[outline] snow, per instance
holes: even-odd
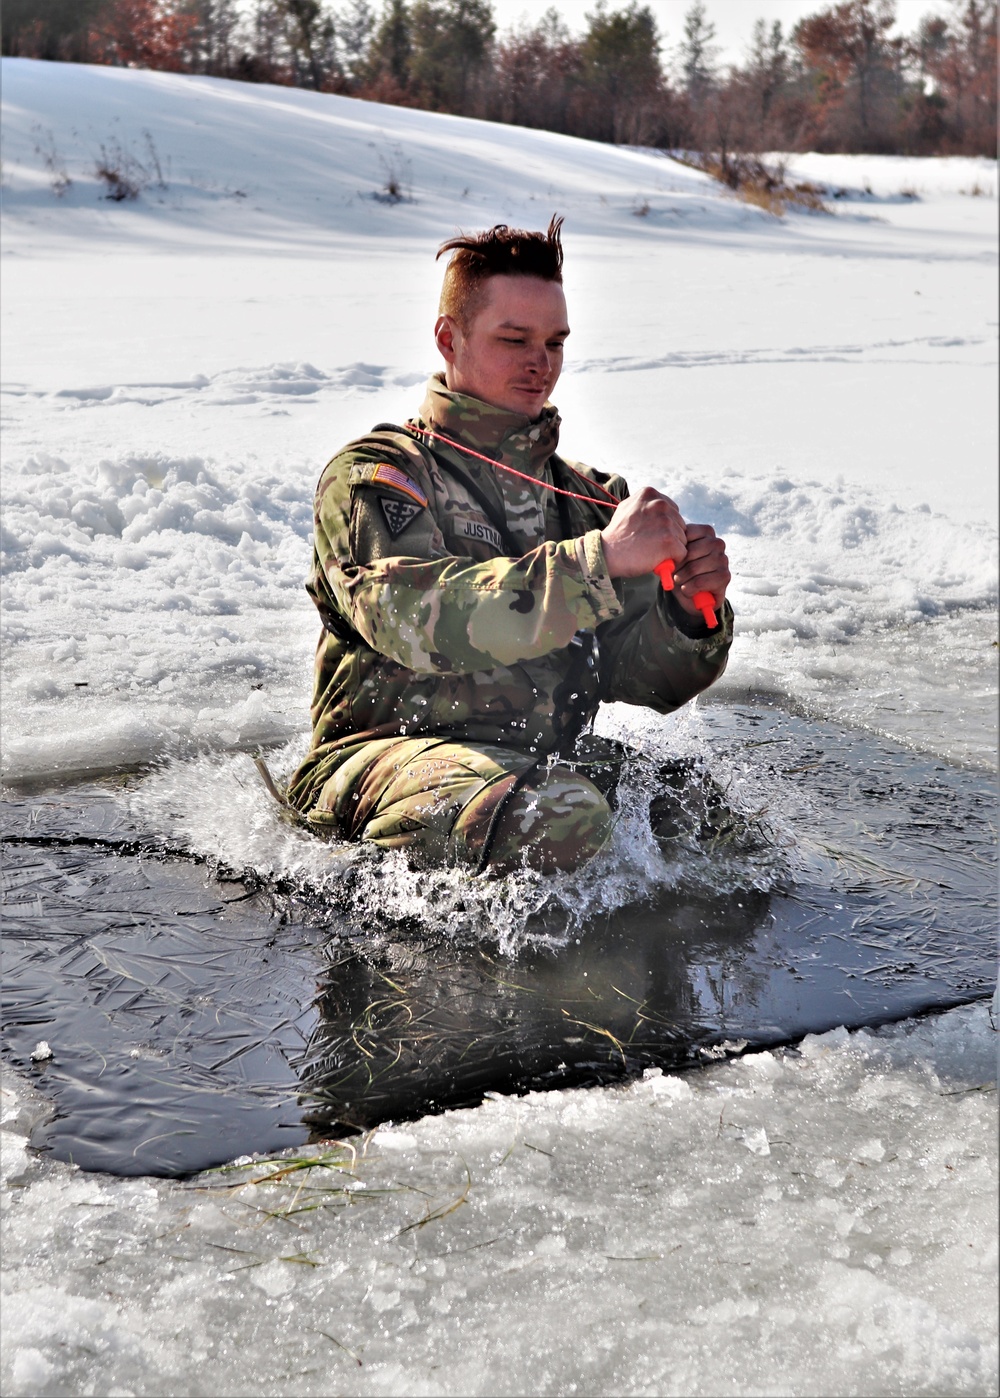
[[[763,689],[963,761],[992,762],[996,572],[995,198],[959,194],[975,184],[996,191],[988,161],[880,162],[866,157],[855,181],[886,195],[836,201],[837,217],[798,214],[779,221],[723,193],[703,175],[655,154],[308,93],[163,74],[6,62],[4,302],[18,354],[5,390],[7,625],[6,772],[40,777],[206,747],[248,746],[301,734],[316,621],[300,586],[309,561],[310,495],[321,462],[351,435],[413,411],[435,359],[429,330],[437,292],[436,243],[456,227],[567,217],[567,287],[575,330],[559,394],[567,453],[663,488],[727,534],[741,630],[725,686]],[[93,172],[98,149],[113,139],[151,167],[146,131],[165,175],[134,202],[108,203]],[[39,133],[47,134],[73,184],[61,199],[47,186]],[[377,200],[388,162],[405,165],[413,196],[394,206]],[[838,185],[849,157],[796,157],[804,174]],[[890,198],[907,180],[926,192],[915,202]]]
[[[662,155],[317,94],[155,73],[4,60],[4,736],[5,775],[47,783],[171,756],[181,760],[145,785],[146,806],[198,851],[267,869],[294,852],[268,853],[269,797],[240,783],[248,748],[282,742],[279,771],[304,747],[316,619],[301,585],[309,563],[312,488],[324,460],[353,434],[412,412],[435,360],[430,332],[440,273],[433,252],[455,228],[566,219],[567,290],[574,332],[558,397],[566,454],[661,487],[728,538],[739,634],[718,699],[758,692],[974,767],[993,765],[996,708],[996,167],[986,161],[794,156],[792,173],[840,190],[832,216],[794,212],[778,221]],[[840,1034],[623,1089],[537,1095],[378,1131],[343,1191],[288,1219],[259,1212],[301,1183],[198,1192],[183,1184],[89,1176],[27,1153],[23,1142],[40,1102],[13,1077],[4,1094],[5,1266],[3,1390],[12,1394],[197,1392],[520,1393],[988,1393],[995,1387],[995,1037],[986,1005],[876,1033]],[[93,167],[115,144],[146,184],[136,201],[108,202]],[[228,825],[219,821],[209,777],[235,796]],[[642,716],[613,711],[605,725],[644,736]],[[698,709],[666,731],[698,742]],[[404,183],[403,202],[381,199],[391,172]]]
[[[280,1177],[282,1165],[249,1164],[184,1183],[90,1175],[27,1155],[23,1131],[36,1108],[31,1090],[13,1081],[4,1090],[5,1267],[3,1383],[8,1393],[520,1394],[524,1393],[715,1394],[725,1393],[986,1394],[995,1391],[996,1206],[995,1033],[983,1003],[887,1030],[808,1036],[797,1049],[758,1053],[676,1077],[653,1070],[629,1087],[489,1099],[479,1108],[379,1130],[350,1150],[326,1144],[304,1153],[327,1164]]]

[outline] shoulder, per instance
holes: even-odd
[[[326,465],[319,479],[316,492],[317,508],[324,499],[345,501],[355,487],[369,485],[413,495],[427,497],[432,463],[426,448],[419,441],[401,428],[382,423],[376,429],[348,443],[336,453]]]
[[[426,472],[431,462],[430,452],[417,438],[400,427],[395,427],[389,424],[382,424],[370,432],[349,442],[330,459],[322,475],[350,473],[353,466],[374,463],[385,459],[404,468],[408,466],[419,472]]]

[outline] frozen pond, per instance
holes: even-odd
[[[993,950],[996,709],[996,166],[987,161],[795,156],[793,173],[849,191],[831,215],[766,216],[665,156],[312,93],[138,71],[4,60],[4,754],[10,985],[2,1126],[5,1394],[994,1394],[997,1386],[996,1048]],[[643,772],[629,790],[610,859],[583,879],[476,886],[325,846],[280,821],[248,756],[261,745],[279,777],[305,744],[316,617],[301,585],[309,565],[312,490],[324,460],[353,435],[415,410],[434,359],[435,247],[458,226],[540,225],[564,213],[572,338],[558,395],[566,454],[660,488],[727,536],[737,633],[728,672],[707,701],[665,721],[607,711],[602,731],[692,771],[691,794],[721,792],[735,823],[661,851],[643,824]],[[93,169],[102,142],[148,157],[147,131],[167,178],[120,206],[104,199]],[[391,207],[372,197],[394,152],[410,164],[413,199]],[[184,1179],[79,1169],[89,1162],[166,1174],[240,1153],[253,1161]],[[57,192],[39,150],[61,160],[71,184]]]

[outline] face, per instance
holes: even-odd
[[[536,418],[553,390],[562,369],[564,342],[569,333],[565,298],[560,284],[529,276],[495,276],[486,281],[484,299],[465,332],[449,315],[440,317],[435,328],[436,343],[446,362],[445,379],[449,388],[505,410]]]

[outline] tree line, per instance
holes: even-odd
[[[378,10],[367,0],[250,0],[20,0],[4,0],[2,50],[7,55],[157,69],[292,86],[562,132],[601,141],[719,153],[723,166],[730,155],[768,150],[924,154],[997,155],[997,0],[952,0],[949,14],[926,16],[912,35],[896,35],[893,0],[842,0],[803,19],[790,31],[758,19],[742,61],[722,66],[706,4],[693,0],[671,45],[660,32],[649,5],[634,0],[619,6],[596,0],[582,35],[573,37],[555,8],[501,36],[489,0],[383,0]]]

